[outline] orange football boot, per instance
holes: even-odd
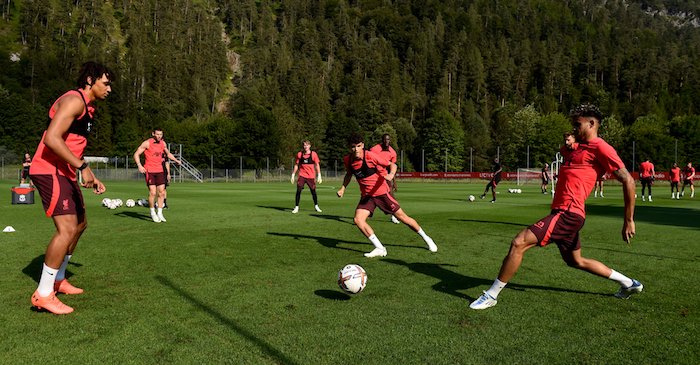
[[[56,297],[55,292],[53,292],[49,295],[45,297],[41,297],[37,291],[35,291],[31,298],[31,304],[39,309],[43,309],[55,314],[68,314],[73,312],[73,308],[68,306],[63,303]]]
[[[55,282],[54,287],[54,291],[57,293],[68,294],[70,295],[79,294],[83,293],[84,289],[78,288],[74,286],[67,281],[67,279],[62,279],[64,280],[57,281]]]

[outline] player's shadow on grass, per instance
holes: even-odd
[[[38,283],[40,280],[42,273],[45,255],[43,254],[36,257],[26,266],[21,270],[25,275],[31,278]],[[81,267],[82,264],[72,262],[68,262],[70,266]],[[72,272],[66,269],[65,277],[68,278],[72,276]]]
[[[136,212],[127,211],[124,211],[114,214],[114,216],[132,218],[149,221],[152,221],[150,214],[143,214]]]
[[[311,216],[318,218],[337,221],[343,223],[354,225],[353,218],[351,217],[333,215],[319,214],[311,214]]]
[[[414,272],[423,274],[441,280],[432,286],[433,290],[445,293],[466,300],[470,302],[476,299],[460,292],[460,291],[480,287],[488,288],[493,283],[493,279],[485,279],[467,276],[457,273],[446,268],[447,267],[454,267],[457,265],[447,264],[421,263],[408,263],[402,260],[390,259],[381,259],[381,261],[403,266]],[[530,289],[572,293],[581,294],[590,294],[604,296],[609,296],[610,294],[599,293],[544,286],[532,285],[523,285],[510,282],[506,288],[514,290],[523,291]]]
[[[524,228],[529,226],[530,225],[525,224],[510,222],[496,221],[492,221],[473,219],[449,219],[453,221],[470,222],[478,223],[493,224],[510,225],[519,227]]]
[[[286,233],[268,232],[268,234],[274,236],[292,238],[296,239],[315,240],[323,246],[329,248],[339,249],[357,252],[364,252],[362,250],[339,246],[339,244],[360,245],[368,245],[369,243],[354,241],[348,241],[325,237],[314,236],[295,234]]]
[[[271,206],[255,205],[260,208],[272,209],[285,212],[291,212],[292,209],[286,207],[272,206]]]
[[[298,239],[315,240],[323,246],[330,248],[339,249],[357,252],[364,252],[370,250],[372,244],[368,242],[350,241],[342,240],[334,238],[286,233],[268,232],[269,235]],[[425,247],[397,245],[388,244],[384,244],[384,246],[392,247],[413,248],[423,250],[425,250]],[[350,245],[362,245],[367,249],[363,250],[339,246],[339,244]]]
[[[167,278],[160,276],[155,276],[155,279],[163,285],[171,289],[180,296],[196,308],[207,314],[223,325],[231,329],[241,336],[245,338],[260,349],[263,352],[274,359],[274,362],[282,364],[296,364],[293,360],[289,358],[279,350],[270,345],[268,342],[256,336],[250,331],[237,324],[234,320],[228,318],[215,309],[199,300],[181,288],[177,286]]]
[[[681,261],[694,262],[699,261],[695,258],[689,257],[676,257],[661,255],[641,253],[639,252],[632,252],[607,248],[599,247],[586,243],[586,250],[599,250],[611,252],[620,253],[637,256],[643,256],[661,259],[666,259],[677,260]]]
[[[636,206],[634,218],[636,222],[645,222],[662,225],[700,229],[698,222],[700,219],[700,214],[698,210],[680,207],[664,207],[658,206],[637,204]],[[597,215],[602,216],[623,217],[623,208],[618,206],[602,205],[586,205],[586,211],[589,216]]]

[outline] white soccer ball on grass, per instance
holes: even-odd
[[[341,289],[350,294],[356,294],[360,292],[365,288],[367,281],[367,275],[364,269],[360,265],[354,264],[348,264],[339,271],[338,276],[338,284]]]
[[[128,207],[134,207],[136,204],[134,200],[132,199],[127,199],[126,203],[124,204]]]
[[[111,199],[107,198],[103,198],[101,203],[103,207],[108,207],[111,202]]]
[[[475,200],[475,196],[473,195],[469,195],[468,199],[470,202],[474,202]]]

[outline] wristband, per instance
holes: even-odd
[[[81,166],[76,169],[80,171],[81,171],[88,167],[88,166],[87,162],[83,162]]]

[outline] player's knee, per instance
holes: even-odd
[[[366,219],[363,217],[359,217],[355,216],[353,220],[354,224],[358,226],[362,226],[366,223]]]

